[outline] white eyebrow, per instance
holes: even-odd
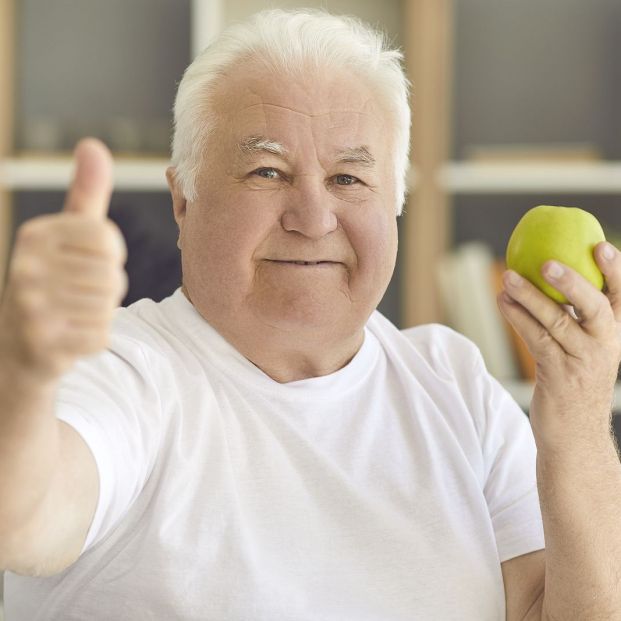
[[[268,138],[262,135],[253,135],[241,139],[237,146],[240,152],[245,155],[253,155],[262,152],[267,152],[285,159],[288,154],[286,147],[279,142]],[[358,147],[351,147],[343,149],[337,152],[336,161],[340,163],[355,163],[370,167],[375,166],[375,160],[366,146],[363,145]]]
[[[287,154],[287,149],[280,143],[260,135],[253,135],[242,139],[238,144],[238,148],[244,155],[252,155],[261,152],[267,152],[284,158]]]
[[[375,165],[375,160],[366,146],[359,146],[361,147],[348,148],[338,152],[337,157],[337,161],[343,163],[356,163],[371,167]]]

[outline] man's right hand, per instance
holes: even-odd
[[[6,289],[0,307],[0,360],[42,380],[55,380],[68,370],[78,357],[95,353],[106,347],[113,313],[127,291],[127,279],[123,266],[126,259],[126,247],[120,231],[107,217],[112,185],[112,158],[106,147],[96,139],[83,139],[75,149],[76,173],[61,213],[33,218],[18,229],[8,273]]]

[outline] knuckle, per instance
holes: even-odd
[[[563,332],[567,330],[570,326],[572,319],[568,312],[563,311],[555,315],[551,323],[551,331],[554,333]]]

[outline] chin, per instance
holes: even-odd
[[[326,304],[295,304],[272,304],[258,308],[258,314],[262,323],[284,332],[294,332],[300,335],[307,333],[317,336],[325,336],[332,332],[339,331],[339,325],[343,323],[337,319],[346,318],[349,323],[352,318],[352,311]]]

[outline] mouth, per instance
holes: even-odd
[[[340,262],[331,261],[327,260],[311,261],[299,260],[282,260],[266,259],[269,261],[275,263],[287,265],[312,266],[322,266],[339,265]]]

